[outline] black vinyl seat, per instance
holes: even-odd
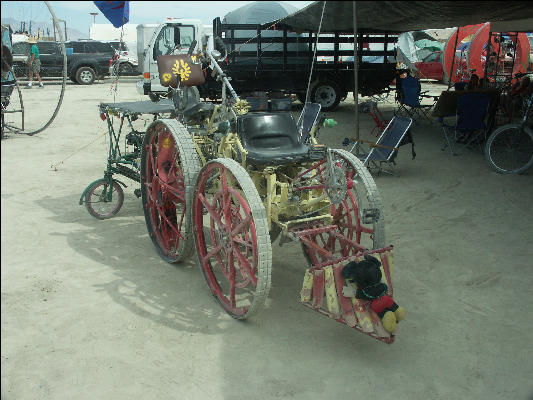
[[[238,118],[237,130],[243,146],[248,152],[247,161],[256,165],[282,165],[305,160],[308,158],[308,147],[304,144],[299,142],[299,137],[297,127],[293,117],[289,112],[278,112],[274,113],[256,112],[250,112]]]
[[[197,122],[204,119],[211,114],[215,107],[214,104],[205,102],[194,102],[187,106],[183,112],[183,114],[187,122]]]

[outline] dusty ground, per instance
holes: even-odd
[[[411,161],[409,145],[400,150],[396,176],[374,176],[384,202],[387,241],[395,245],[395,298],[408,310],[394,345],[383,344],[301,306],[298,302],[305,264],[299,245],[274,246],[273,281],[267,309],[244,323],[228,318],[213,299],[195,259],[184,265],[170,265],[159,259],[146,231],[140,200],[133,195],[134,185],[128,187],[123,208],[114,219],[97,221],[77,202],[86,185],[103,175],[107,151],[105,123],[98,118],[97,103],[112,100],[109,81],[88,87],[69,85],[59,116],[49,129],[35,137],[12,135],[1,142],[1,367],[1,399],[308,399],[347,398],[368,399],[531,399],[533,395],[532,306],[533,169],[520,176],[506,176],[491,172],[481,153],[472,151],[456,157],[440,150],[442,137],[439,127],[420,124],[414,128],[417,157]],[[37,125],[50,114],[59,87],[48,84],[44,90],[24,91],[30,122]],[[324,143],[339,148],[343,137],[353,133],[353,101],[345,101],[332,116],[340,122],[337,130],[323,130]],[[138,100],[133,79],[119,85],[117,101]],[[362,131],[368,135],[371,119],[364,114],[361,118]],[[383,102],[382,109],[389,116],[393,105]]]

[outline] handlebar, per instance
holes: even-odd
[[[224,55],[223,59],[227,57],[227,50],[225,45],[222,39],[218,36],[215,39],[215,49],[219,51],[221,54],[225,54]]]
[[[187,54],[190,56],[191,56],[193,52],[195,47],[196,47],[197,41],[195,40],[194,39],[190,46]]]
[[[213,66],[215,71],[219,74],[219,76],[222,80],[224,85],[228,88],[232,96],[235,100],[239,100],[237,95],[230,83],[224,72],[221,68],[214,56],[208,50],[207,55]],[[226,48],[221,38],[217,36],[215,39],[215,46],[222,49],[225,53],[224,58],[228,57],[227,56]]]

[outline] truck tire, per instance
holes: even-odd
[[[131,75],[133,72],[133,65],[129,63],[125,62],[126,63],[121,63],[119,67],[119,75]]]
[[[311,92],[310,101],[312,102],[321,104],[322,108],[320,109],[323,111],[331,111],[335,109],[338,105],[343,95],[343,91],[340,89],[339,85],[332,81],[323,81],[317,83],[313,88]]]
[[[79,84],[84,85],[88,85],[93,84],[96,78],[96,74],[94,70],[92,68],[88,67],[80,67],[76,72],[76,80]]]

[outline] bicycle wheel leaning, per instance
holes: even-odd
[[[499,173],[506,174],[514,173],[519,174],[528,169],[533,163],[533,131],[527,126],[516,124],[508,124],[497,129],[491,134],[486,143],[485,148],[485,156],[492,169]]]

